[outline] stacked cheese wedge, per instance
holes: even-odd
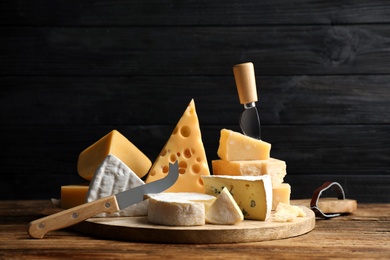
[[[218,151],[219,160],[212,160],[212,171],[214,175],[245,176],[269,176],[272,184],[272,195],[267,195],[272,197],[272,210],[275,210],[280,201],[289,205],[291,189],[289,183],[283,183],[284,178],[286,175],[286,164],[284,161],[270,157],[271,145],[269,143],[249,137],[234,131],[226,129],[222,129],[220,133],[220,139]]]

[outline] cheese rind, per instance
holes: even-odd
[[[222,160],[229,161],[254,160],[266,160],[270,158],[271,144],[260,140],[249,137],[237,132],[230,130],[222,129],[220,133],[219,147],[217,153]]]
[[[87,194],[89,187],[89,183],[82,183],[84,184],[67,185],[61,186],[61,206],[59,206],[63,209],[66,209],[74,207],[85,203],[86,201]]]
[[[177,124],[169,139],[163,148],[158,157],[152,166],[146,180],[146,183],[153,182],[166,176],[169,169],[169,164],[178,161],[179,169],[179,177],[175,184],[164,192],[198,192],[203,193],[204,188],[200,176],[206,176],[210,175],[210,172],[202,140],[198,118],[196,112],[194,100],[191,101]]]
[[[256,176],[268,174],[271,178],[272,186],[275,187],[279,186],[283,181],[287,173],[286,170],[286,164],[284,161],[273,158],[266,160],[259,160],[237,161],[227,161],[219,159],[220,160],[212,160],[212,171],[214,175],[220,175],[243,176]]]
[[[113,130],[83,151],[79,155],[77,167],[79,175],[90,182],[98,167],[109,154],[115,155],[137,174],[137,176],[141,178],[146,175],[151,165],[151,161],[133,144],[129,140],[116,130]]]
[[[245,219],[266,220],[268,219],[271,213],[272,203],[272,187],[271,180],[269,175],[255,176],[230,176],[215,175],[211,176],[201,176],[205,186],[205,194],[217,195],[226,187],[232,195],[237,204],[242,211]]]
[[[87,196],[87,201],[89,202],[121,192],[145,184],[130,168],[114,155],[109,154],[98,168],[91,181]],[[146,200],[132,205],[118,212],[112,214],[102,213],[97,215],[96,217],[105,217],[128,216],[142,216],[147,214],[148,201]]]
[[[211,224],[232,225],[241,222],[244,218],[243,214],[233,197],[227,189],[228,188],[224,187],[221,192],[213,203],[207,211],[206,209],[206,222]]]
[[[275,210],[277,206],[279,203],[290,204],[291,186],[287,183],[283,183],[275,187],[273,187],[273,195],[272,210]]]
[[[215,201],[215,197],[202,193],[184,192],[172,193],[146,194],[145,198],[149,199],[148,216],[148,221],[154,224],[172,226],[194,226],[205,225],[205,213],[207,206],[205,205],[210,205]]]

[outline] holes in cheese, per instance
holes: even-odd
[[[271,144],[260,140],[249,137],[237,132],[231,131],[233,130],[222,129],[220,133],[220,138],[219,145],[217,153],[220,158],[226,161],[256,160],[266,160],[270,158]]]
[[[196,112],[194,100],[191,100],[182,116],[178,122],[169,139],[163,148],[150,170],[145,182],[148,183],[165,177],[169,169],[169,163],[173,163],[177,160],[179,164],[179,177],[175,184],[169,188],[166,192],[198,192],[203,193],[204,190],[202,181],[200,180],[200,176],[206,176],[210,175],[207,159],[202,140],[198,118]]]
[[[212,163],[212,171],[214,175],[220,175],[243,176],[256,176],[268,174],[271,178],[272,186],[275,187],[279,186],[283,181],[287,173],[286,170],[286,164],[284,161],[272,158],[266,160],[259,160],[237,161],[213,160]]]
[[[79,155],[77,168],[80,176],[87,180],[91,180],[97,169],[106,157],[107,155],[111,154],[116,156],[141,178],[146,175],[151,165],[151,161],[133,144],[129,140],[116,130],[113,130],[83,151]]]
[[[205,212],[215,200],[215,197],[207,194],[190,192],[175,192],[173,193],[148,194],[145,197],[149,199],[148,216],[148,221],[154,224],[173,226],[197,226],[205,224]]]
[[[205,193],[216,196],[226,187],[232,195],[237,204],[241,209],[245,219],[263,220],[267,220],[270,216],[272,204],[272,187],[271,180],[269,175],[255,176],[231,176],[214,175],[210,176],[201,176],[204,183]]]

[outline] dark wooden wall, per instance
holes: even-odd
[[[255,64],[259,98],[258,106],[262,124],[262,138],[273,144],[271,156],[286,161],[288,172],[286,179],[292,186],[292,198],[311,197],[313,191],[326,180],[337,181],[343,185],[348,196],[362,202],[390,202],[390,1],[349,1],[270,0],[234,1],[180,1],[172,0],[150,1],[138,0],[60,1],[56,0],[24,1],[5,0],[0,2],[0,121],[2,132],[0,139],[0,199],[33,199],[58,198],[61,185],[82,182],[76,171],[77,158],[80,152],[114,128],[119,130],[154,161],[192,97],[195,101],[208,159],[216,159],[220,128],[228,128],[239,131],[238,119],[243,107],[239,104],[232,69],[234,64],[251,61]]]

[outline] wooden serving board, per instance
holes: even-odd
[[[306,212],[306,217],[297,217],[295,221],[291,222],[275,222],[272,217],[266,221],[259,221],[245,220],[235,225],[215,225],[207,224],[203,226],[181,227],[176,227],[156,225],[149,223],[146,216],[142,217],[126,217],[104,218],[91,218],[72,227],[74,229],[83,233],[108,239],[123,240],[138,242],[169,243],[230,243],[255,242],[280,239],[292,237],[301,235],[311,231],[315,225],[315,213],[305,206],[300,206]]]

